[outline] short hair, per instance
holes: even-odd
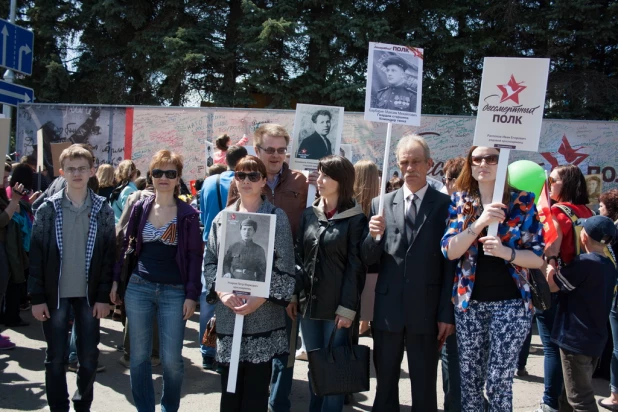
[[[149,170],[150,172],[158,166],[165,164],[170,164],[174,165],[177,171],[179,179],[182,175],[183,165],[183,157],[179,154],[163,149],[165,150],[160,150],[153,156],[149,166]]]
[[[570,202],[576,205],[585,205],[590,203],[585,177],[579,167],[575,165],[570,164],[568,165],[559,166],[554,169],[557,173],[562,183],[562,187],[558,195],[560,202]]]
[[[21,163],[14,166],[11,177],[10,185],[13,186],[17,183],[21,183],[25,188],[30,190],[33,189],[34,179],[34,172],[29,165],[24,163]]]
[[[612,189],[608,191],[601,194],[599,198],[599,202],[604,204],[608,214],[608,217],[614,221],[618,220],[618,189]]]
[[[227,145],[230,140],[230,136],[226,134],[224,134],[220,136],[215,140],[215,145],[218,149],[222,151],[226,151],[228,149]]]
[[[140,177],[135,180],[135,185],[138,190],[143,190],[146,188],[147,184],[146,177]]]
[[[61,168],[64,168],[64,163],[65,159],[74,160],[80,158],[87,160],[91,169],[94,165],[94,157],[92,151],[87,149],[84,145],[78,144],[73,144],[67,148],[62,151],[59,158]]]
[[[100,188],[100,185],[97,177],[95,175],[90,177],[87,184],[88,188],[92,190],[93,192],[98,193]]]
[[[406,147],[412,144],[416,144],[420,145],[423,149],[425,160],[429,160],[431,158],[429,146],[428,145],[424,138],[418,135],[414,134],[405,134],[399,141],[396,148],[396,157],[398,162],[399,156],[401,150]]]
[[[96,176],[98,180],[100,188],[110,187],[114,187],[114,169],[112,165],[108,164],[100,164],[97,169]]]
[[[5,172],[9,172],[9,174],[12,170],[12,166],[8,163],[5,162],[4,164],[4,168]]]
[[[135,163],[131,160],[127,159],[120,162],[116,169],[115,174],[116,183],[120,185],[128,183],[133,178],[135,174],[137,169]]]
[[[229,147],[226,153],[226,163],[229,169],[233,170],[238,162],[248,154],[246,147],[234,145]]]
[[[265,123],[256,129],[254,133],[254,146],[263,146],[263,139],[264,135],[269,135],[273,137],[283,137],[286,142],[286,146],[289,145],[290,136],[286,129],[281,125],[273,123]]]
[[[317,111],[312,114],[311,119],[313,123],[316,123],[318,115],[319,116],[328,116],[332,121],[332,114],[327,110],[322,109]]]
[[[220,174],[227,170],[227,168],[222,164],[214,164],[208,168],[208,172],[209,176],[212,176]]]
[[[338,212],[342,212],[353,207],[355,203],[354,194],[355,169],[351,162],[344,157],[336,155],[331,155],[323,158],[319,161],[317,170],[325,174],[334,180],[338,182],[338,201],[337,208]]]
[[[37,157],[32,154],[28,155],[22,156],[21,163],[27,164],[31,166],[36,167],[37,165]]]
[[[448,174],[451,178],[458,178],[463,168],[466,160],[462,157],[456,157],[458,158],[453,158],[446,161],[443,168],[443,173],[445,177]]]
[[[257,226],[258,228],[257,222],[249,218],[247,218],[241,222],[241,229],[243,225],[244,226],[251,226],[254,230],[254,232],[257,231]]]
[[[404,183],[403,179],[399,177],[393,177],[389,180],[388,184],[389,182],[391,186],[391,190],[396,190],[402,187]]]
[[[257,172],[261,174],[263,178],[267,178],[267,173],[266,168],[263,162],[256,156],[248,155],[240,160],[236,165],[235,172]]]
[[[200,191],[203,186],[204,180],[204,179],[199,178],[201,179],[196,179],[195,184],[194,182],[194,187],[196,191]]]

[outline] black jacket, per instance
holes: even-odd
[[[296,246],[297,265],[302,269],[297,272],[296,294],[301,296],[301,311],[312,319],[333,320],[337,314],[353,320],[358,309],[366,275],[366,268],[361,260],[360,251],[362,242],[367,232],[367,219],[359,205],[340,213],[336,213],[331,220],[326,220],[319,198],[311,208],[307,208],[302,215]]]
[[[28,283],[28,288],[33,305],[47,303],[48,307],[59,307],[59,281],[61,274],[61,253],[57,240],[56,230],[57,210],[60,205],[64,190],[44,201],[37,211],[32,232],[30,252],[30,271]],[[89,268],[87,275],[87,297],[90,307],[97,303],[110,303],[109,299],[112,283],[112,271],[115,258],[115,236],[114,213],[108,203],[104,199],[89,191],[93,203],[91,219],[96,219],[96,236],[89,232],[89,238],[94,238],[91,251],[87,247],[87,257],[91,253]]]

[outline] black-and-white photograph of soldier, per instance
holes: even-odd
[[[266,255],[263,247],[254,242],[253,238],[258,230],[258,223],[250,217],[242,221],[240,225],[240,231],[241,241],[232,244],[226,252],[223,263],[223,277],[251,281],[264,282],[266,273]]]
[[[374,63],[376,66],[373,71],[372,82],[372,94],[370,108],[393,110],[416,113],[417,93],[416,87],[418,76],[418,67],[403,57],[392,52],[374,51]]]
[[[314,112],[311,117],[314,130],[312,134],[302,140],[297,151],[297,158],[304,159],[318,160],[324,157],[332,154],[332,145],[328,134],[330,133],[332,124],[332,115],[330,111],[322,109]]]

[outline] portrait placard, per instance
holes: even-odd
[[[599,204],[599,198],[603,190],[603,175],[599,174],[594,174],[592,175],[585,175],[585,177],[587,188],[589,200],[588,206],[592,208],[597,209]]]
[[[297,104],[296,108],[292,138],[292,150],[290,160],[290,168],[294,170],[316,170],[320,159],[326,156],[339,153],[343,129],[344,107],[339,107],[302,104]]]
[[[205,141],[205,163],[207,167],[208,168],[214,164],[214,145],[206,140]]]
[[[486,57],[484,61],[483,72],[473,145],[515,150],[538,151],[545,100],[550,59]]]
[[[62,142],[60,143],[51,143],[50,146],[51,147],[52,163],[54,171],[54,176],[59,176],[60,174],[59,170],[61,167],[60,160],[60,156],[62,152],[73,144],[70,142]]]
[[[247,213],[224,210],[222,214],[222,237],[220,243],[216,281],[216,291],[267,298],[270,296],[270,285],[273,261],[276,214]]]
[[[370,42],[369,47],[367,81],[364,119],[371,121],[420,126],[421,103],[422,93],[423,49],[412,47]]]

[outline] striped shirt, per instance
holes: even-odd
[[[155,228],[150,221],[147,221],[142,232],[143,243],[150,242],[160,241],[166,245],[173,246],[177,246],[178,242],[177,221],[177,217],[174,217],[172,220],[160,228]]]

